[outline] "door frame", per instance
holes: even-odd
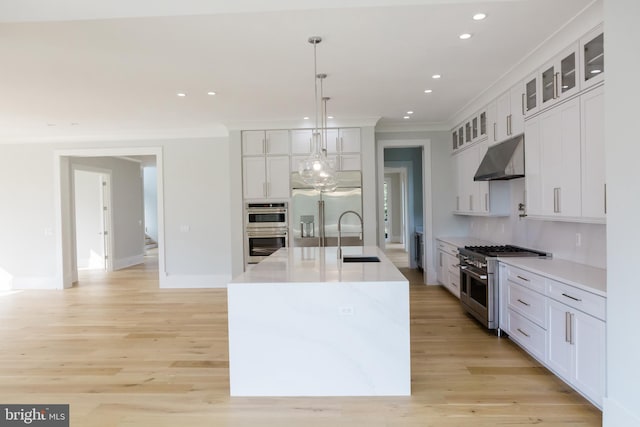
[[[399,148],[422,147],[422,175],[424,246],[423,260],[424,272],[424,283],[437,283],[437,273],[435,269],[435,252],[433,232],[433,211],[432,188],[431,147],[431,140],[427,138],[423,139],[389,140],[377,140],[376,144],[377,148],[377,184],[378,218],[384,218],[383,192],[384,174],[384,148]],[[378,244],[383,250],[385,246],[384,237],[384,226],[383,221],[379,221],[378,226]],[[410,260],[411,263],[415,266],[415,260]]]
[[[116,157],[146,155],[151,155],[156,157],[157,179],[158,250],[158,265],[159,287],[163,286],[167,279],[165,259],[164,210],[163,157],[162,147],[123,147],[119,148],[95,148],[54,150],[54,198],[56,218],[56,231],[55,235],[56,245],[56,288],[70,288],[77,280],[77,272],[74,247],[75,235],[75,226],[72,211],[73,207],[71,194],[73,180],[70,157]]]
[[[401,214],[401,225],[403,244],[406,251],[409,252],[410,237],[408,232],[409,228],[409,218],[408,214],[409,210],[408,201],[408,167],[385,167],[385,174],[395,174],[399,175],[400,181],[400,194],[402,211]]]

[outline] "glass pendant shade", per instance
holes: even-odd
[[[300,162],[299,167],[299,173],[303,181],[307,184],[313,186],[316,190],[325,192],[335,190],[337,185],[333,164],[328,160],[324,146],[324,138],[323,129],[318,128],[318,95],[317,82],[319,78],[322,86],[322,81],[326,76],[326,74],[317,74],[316,59],[316,46],[322,39],[319,37],[312,37],[307,41],[314,45],[314,68],[315,90],[316,120],[316,124],[312,138],[312,152],[306,159]]]

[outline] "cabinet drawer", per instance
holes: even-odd
[[[543,328],[546,329],[545,315],[546,311],[546,302],[547,298],[545,296],[532,291],[518,284],[509,281],[508,286],[508,300],[509,308],[519,313]]]
[[[606,302],[605,298],[600,296],[569,285],[552,280],[548,280],[548,296],[564,304],[582,311],[601,320],[605,320],[606,308]]]
[[[457,257],[458,253],[458,248],[452,245],[442,241],[438,240],[438,249],[456,257]]]
[[[510,309],[508,312],[508,320],[509,334],[510,338],[518,343],[532,355],[542,362],[545,358],[545,330],[525,318],[517,313]]]
[[[507,271],[507,279],[510,281],[521,285],[534,290],[542,294],[546,293],[545,292],[545,283],[546,279],[543,277],[538,275],[516,267],[508,266]]]

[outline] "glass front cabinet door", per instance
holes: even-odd
[[[583,61],[583,65],[582,88],[584,89],[603,81],[605,68],[604,57],[604,35],[602,26],[599,26],[584,37],[580,42]]]
[[[578,44],[573,44],[558,55],[551,61],[543,66],[540,74],[541,84],[541,97],[540,108],[544,108],[554,103],[563,98],[569,97],[577,92],[579,88],[578,81]]]
[[[525,116],[536,113],[538,109],[538,82],[537,73],[527,77],[524,81],[524,98],[523,102],[524,106],[524,112]]]

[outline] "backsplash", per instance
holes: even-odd
[[[601,268],[606,268],[606,225],[548,221],[520,218],[517,211],[517,204],[524,201],[524,179],[511,180],[511,199],[512,211],[510,217],[495,218],[479,217],[469,217],[469,234],[474,237],[492,241],[502,244],[512,244],[545,251],[552,253],[554,258],[564,259]]]

